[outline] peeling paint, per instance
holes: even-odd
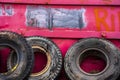
[[[13,15],[13,10],[12,6],[8,5],[5,5],[5,12],[7,16]]]
[[[48,13],[46,8],[42,7],[38,7],[28,6],[27,8],[26,15],[27,21],[26,19],[27,26],[31,26],[42,27],[47,27],[48,25],[47,21],[48,23]]]
[[[85,25],[85,16],[84,18],[85,9],[75,9],[71,10],[67,9],[61,9],[63,8],[59,9],[52,9],[53,17],[53,26],[57,27],[61,27],[74,28],[83,28]]]
[[[2,8],[0,4],[0,16],[2,16]]]
[[[26,22],[27,26],[40,27],[46,27],[50,29],[53,27],[70,28],[80,28],[80,29],[85,27],[86,25],[85,14],[86,10],[84,8],[80,9],[72,9],[56,8],[47,8],[40,6],[29,6],[27,7],[26,16]]]
[[[14,12],[12,5],[2,5],[1,3],[0,8],[0,16],[11,16],[15,13]]]
[[[18,3],[22,4],[20,3],[29,4],[41,4],[39,5],[44,4],[63,4],[76,5],[82,5],[80,4],[84,5],[82,4],[87,5],[105,5],[107,1],[109,4],[106,4],[108,5],[120,5],[120,0],[0,0],[0,2],[9,3]]]

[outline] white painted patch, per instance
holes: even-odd
[[[67,28],[81,28],[79,29],[86,28],[84,27],[88,24],[87,23],[85,19],[85,13],[87,11],[83,8],[79,9],[73,9],[57,8],[47,8],[40,6],[28,6],[26,12],[26,25],[28,26],[37,27],[41,27],[39,28],[45,27],[50,28],[54,27],[58,28],[56,27]]]
[[[0,16],[11,16],[15,13],[14,12],[12,5],[2,5],[1,3],[0,8]]]
[[[27,7],[26,16],[26,20],[27,18],[26,22],[27,26],[32,26],[41,27],[45,27],[49,24],[47,23],[48,21],[48,14],[46,8],[42,7],[33,7],[29,6]]]
[[[53,26],[57,27],[61,27],[66,28],[64,27],[71,28],[80,28],[81,29],[82,27],[83,29],[86,24],[85,19],[85,9],[81,8],[83,9],[67,9],[61,8],[59,9],[52,9],[53,19]]]

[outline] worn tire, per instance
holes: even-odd
[[[120,52],[112,43],[108,41],[103,39],[93,38],[86,38],[88,39],[83,39],[77,42],[68,50],[64,60],[64,66],[66,73],[70,79],[71,80],[116,80],[120,73]],[[91,55],[98,56],[102,58],[106,61],[106,67],[100,72],[94,74],[88,73],[82,70],[79,65],[83,58],[84,59],[86,55],[87,57],[87,55]],[[92,53],[92,54],[90,53],[88,54],[84,52],[90,51],[88,50],[92,50],[100,52],[98,53],[100,54]],[[88,67],[90,67],[89,65]]]
[[[48,64],[46,69],[44,70],[42,71],[44,72],[38,72],[38,74],[33,74],[35,75],[32,74],[30,75],[29,80],[55,80],[61,69],[62,65],[62,57],[61,53],[59,49],[55,44],[56,43],[54,43],[50,40],[46,38],[42,37],[35,36],[31,37],[26,38],[28,42],[32,47],[37,46],[36,50],[38,48],[39,50],[39,47],[43,49],[44,50],[46,50],[46,54],[48,55],[46,55],[49,59],[48,58],[48,63],[46,64]],[[10,55],[9,57],[8,66],[10,68],[12,68],[12,65],[14,65],[13,62],[10,62],[9,61],[11,61],[13,58],[14,56],[14,60],[15,59],[14,55]],[[34,52],[34,49],[33,50]]]
[[[31,70],[33,65],[33,61],[34,57],[32,56],[34,56],[31,48],[28,44],[25,38],[18,34],[13,32],[7,31],[0,31],[0,44],[1,48],[3,46],[8,46],[10,47],[16,52],[18,60],[17,58],[17,62],[15,66],[9,70],[7,71],[9,72],[1,73],[0,74],[0,80],[22,80],[27,76],[28,76]]]

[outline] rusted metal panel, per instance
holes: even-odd
[[[81,4],[90,5],[120,5],[120,0],[0,0],[0,2],[7,3],[19,3],[32,4],[73,4],[77,5]]]

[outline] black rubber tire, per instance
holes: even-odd
[[[71,80],[116,80],[120,73],[120,52],[118,48],[114,46],[111,42],[108,41],[103,39],[93,38],[86,38],[88,39],[84,39],[80,40],[73,45],[67,52],[64,60],[64,68],[66,73],[70,79]],[[80,65],[80,60],[82,60],[83,56],[82,56],[85,50],[87,51],[88,50],[98,50],[103,52],[104,54],[101,55],[105,55],[106,65],[105,69],[99,73],[93,74],[87,73],[81,69],[79,65]],[[96,55],[98,54],[93,54]],[[88,55],[87,53],[86,55]],[[89,65],[88,67],[90,67]]]
[[[16,54],[17,54],[18,60],[16,65],[17,66],[11,69],[7,71],[9,72],[1,73],[0,74],[0,80],[22,80],[29,75],[30,72],[33,66],[33,62],[34,58],[33,55],[34,57],[32,49],[28,44],[25,38],[18,34],[14,32],[6,31],[0,31],[0,44],[1,48],[3,46],[8,46],[15,50]]]
[[[48,51],[51,57],[51,61],[52,60],[49,67],[47,71],[42,74],[38,75],[31,76],[30,74],[30,78],[29,76],[28,80],[55,80],[60,72],[62,65],[62,57],[61,53],[59,49],[55,44],[55,43],[48,39],[43,37],[37,36],[34,36],[26,38],[28,42],[31,46],[39,46],[43,48]],[[9,60],[8,63],[9,61],[8,65],[9,69],[10,67],[11,69],[13,64],[14,66],[13,62],[9,62],[13,59],[13,56],[15,60],[15,57],[12,55],[9,56]]]

